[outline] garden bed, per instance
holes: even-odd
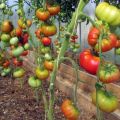
[[[17,79],[13,79],[9,77],[1,78],[0,83],[0,120],[44,120],[44,109],[43,102],[40,97],[39,105],[38,105],[34,96],[34,94],[33,90],[29,87],[27,83],[28,77],[32,74],[31,72],[27,72],[27,73],[24,78],[23,77],[24,83],[23,88],[20,88],[20,85],[18,80]],[[65,120],[65,119],[62,113],[61,114],[60,106],[64,98],[69,98],[70,96],[63,92],[62,92],[56,88],[55,93],[55,97],[56,99],[54,108],[55,114],[55,120]],[[85,104],[84,104],[80,106],[80,115],[79,120],[95,120],[96,117],[94,113],[91,111],[85,109]],[[114,116],[109,115],[105,115],[105,120],[118,120],[113,117]],[[46,89],[46,92],[48,89],[48,83],[45,83],[44,85]],[[41,95],[40,91],[39,94],[40,95]],[[90,108],[90,107],[91,106],[87,107]]]

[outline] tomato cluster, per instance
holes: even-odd
[[[117,36],[114,34],[109,32],[105,32],[102,38],[101,44],[101,48],[102,52],[105,52],[110,50],[115,47],[117,40]],[[88,41],[89,45],[90,45],[96,50],[94,51],[99,51],[99,46],[98,43],[99,45],[99,40],[98,40],[101,33],[101,31],[102,33],[104,29],[100,29],[95,27],[92,27],[89,32],[88,37]]]

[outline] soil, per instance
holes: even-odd
[[[39,104],[37,103],[35,98],[33,89],[32,88],[28,86],[27,82],[28,78],[31,74],[29,71],[23,79],[24,83],[22,89],[20,86],[19,81],[18,79],[14,79],[9,76],[10,77],[0,77],[0,120],[45,120],[44,117],[44,107],[43,102],[41,97],[39,99]],[[55,114],[55,120],[65,120],[65,119],[62,113],[61,114],[60,106],[62,102],[65,98],[70,98],[66,94],[60,91],[56,88],[55,91],[55,104],[54,108]],[[81,108],[79,120],[95,120],[96,116],[87,111],[87,112],[82,108]],[[45,82],[44,86],[48,94],[48,83],[46,84]],[[105,120],[116,120],[109,117],[107,116]],[[40,93],[39,91],[39,96],[41,96],[41,91]]]

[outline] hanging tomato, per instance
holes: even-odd
[[[90,49],[86,49],[80,53],[79,58],[79,63],[81,67],[82,67],[88,72],[92,74],[96,74],[97,72],[100,60],[100,58],[96,56],[95,56],[91,53]]]
[[[115,47],[117,40],[117,38],[115,34],[109,33],[104,33],[103,38],[101,42],[101,48],[102,52],[105,52],[110,50]],[[97,28],[94,27],[90,29],[88,36],[88,42],[90,46],[91,44],[92,48],[93,46],[95,50],[98,51],[99,51],[98,41],[99,42],[98,40],[101,33],[102,29],[101,30]]]
[[[71,103],[73,102],[68,99],[64,100],[61,106],[61,109],[64,115],[67,119],[68,120],[78,120],[79,115],[79,111],[78,110],[74,105],[75,104]]]

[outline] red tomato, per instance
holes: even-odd
[[[41,28],[38,28],[35,32],[37,38],[41,39]]]
[[[13,58],[13,64],[16,66],[22,66],[23,64],[23,60],[21,59]]]
[[[22,29],[19,27],[15,29],[16,35],[16,36],[20,37],[22,34]]]
[[[61,106],[61,110],[66,118],[68,119],[66,120],[78,120],[79,115],[79,111],[78,110],[69,99],[65,99],[67,100],[64,100]]]
[[[3,67],[5,67],[5,68],[9,66],[10,65],[10,61],[9,60],[5,60],[4,64],[3,62]]]
[[[94,27],[89,31],[88,38],[88,42],[91,46],[95,46],[97,44],[97,40],[100,34],[100,33],[99,29],[98,29]]]
[[[51,16],[52,15],[57,15],[60,11],[60,6],[58,5],[52,5],[52,6],[48,4],[47,3],[47,8]]]
[[[115,47],[118,48],[120,48],[120,40],[117,40]]]
[[[21,56],[25,56],[28,55],[29,51],[28,53],[28,50],[24,51],[23,52],[21,55]]]
[[[45,10],[44,11],[41,7],[40,9],[36,10],[36,17],[40,20],[45,21],[49,19],[50,15],[49,11]]]
[[[28,43],[29,34],[27,33],[26,32],[23,36],[23,43],[22,41],[23,44]]]
[[[51,44],[51,38],[47,37],[43,37],[42,40],[43,45],[47,46]]]
[[[91,51],[89,50],[91,49],[85,49],[84,51],[80,53],[79,59],[79,63],[81,67],[82,67],[88,72],[92,74],[96,74],[97,72],[100,60],[100,58],[96,56],[92,55]]]
[[[101,42],[102,42],[102,44],[101,48],[102,52],[105,52],[110,50],[115,47],[117,40],[117,38],[115,34],[110,33],[107,31],[109,33],[105,33]],[[89,45],[92,45],[90,46],[95,47],[95,50],[98,51],[99,51],[98,40],[101,33],[101,31],[103,31],[105,29],[104,26],[102,27],[100,27],[100,29],[94,27],[90,29],[88,36],[88,41]]]
[[[56,34],[57,33],[57,29],[55,25],[43,25],[41,28],[41,32],[46,36],[51,36]]]

